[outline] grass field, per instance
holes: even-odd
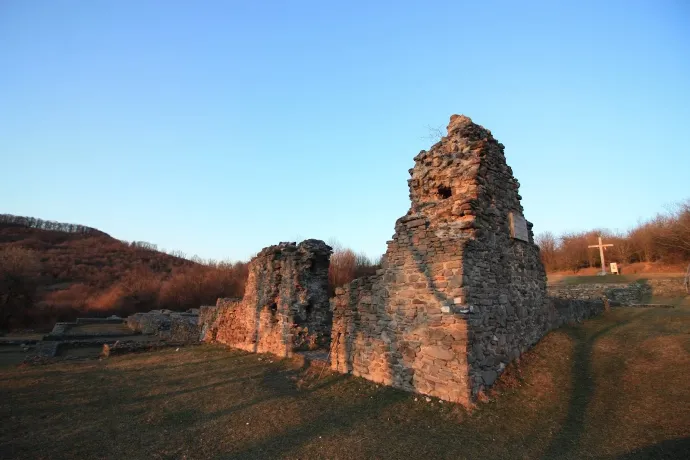
[[[0,458],[116,458],[120,459],[197,458],[472,458],[510,459],[517,458],[687,458],[690,451],[690,306],[668,309],[619,308],[583,324],[552,332],[505,374],[490,401],[469,412],[458,406],[384,387],[352,377],[327,373],[319,380],[318,369],[299,369],[294,362],[209,346],[119,356],[100,361],[73,362],[34,367],[6,367],[0,370],[1,409]]]

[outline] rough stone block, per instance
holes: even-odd
[[[306,240],[298,244],[284,243],[263,249],[249,264],[249,275],[245,289],[245,295],[241,301],[223,302],[219,299],[216,313],[206,316],[202,328],[213,340],[238,348],[255,352],[268,352],[283,356],[291,356],[296,349],[311,349],[329,340],[331,333],[331,314],[328,296],[328,271],[331,248],[320,240]],[[343,302],[336,298],[333,308],[338,309],[338,304]],[[338,295],[345,295],[346,290],[339,288]]]
[[[448,135],[430,149],[417,154],[409,183],[411,205],[408,214],[398,220],[381,268],[373,278],[352,283],[343,291],[337,291],[333,309],[333,341],[337,331],[347,331],[348,348],[333,358],[339,369],[352,369],[357,362],[356,372],[364,378],[388,382],[401,388],[467,404],[483,388],[493,384],[507,362],[534,344],[561,315],[554,314],[546,296],[546,279],[538,248],[534,244],[529,222],[519,229],[521,239],[514,239],[510,226],[523,212],[518,191],[519,185],[505,161],[504,148],[489,132],[466,117],[453,115],[448,126]]]

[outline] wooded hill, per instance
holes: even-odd
[[[67,320],[83,314],[106,316],[112,314],[124,315],[156,308],[183,310],[205,304],[214,304],[217,297],[242,297],[247,272],[245,263],[197,262],[156,250],[154,245],[142,242],[126,242],[118,240],[99,230],[81,225],[67,224],[20,216],[0,215],[0,329],[43,326],[48,328],[55,320]]]

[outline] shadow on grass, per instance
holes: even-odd
[[[638,449],[617,457],[618,460],[668,459],[687,459],[690,455],[690,437],[667,440],[661,442],[653,445]]]
[[[161,421],[161,426],[166,426],[172,429],[180,429],[182,425],[188,438],[186,444],[192,445],[199,441],[194,434],[204,430],[208,423],[249,410],[256,410],[256,406],[264,404],[281,404],[288,398],[308,398],[311,393],[326,389],[341,382],[348,377],[344,375],[338,375],[316,381],[306,389],[298,389],[295,383],[295,379],[303,375],[304,369],[309,367],[298,368],[280,372],[268,372],[255,378],[249,384],[261,388],[266,394],[213,412],[207,412],[194,408],[184,408],[166,413]],[[227,381],[209,385],[208,388],[214,388],[231,382]],[[204,388],[198,387],[179,393],[190,393]],[[239,454],[241,459],[252,455],[251,450],[244,454]],[[170,395],[161,395],[164,399]],[[238,382],[242,379],[233,379]],[[267,444],[273,444],[272,440]]]
[[[260,377],[260,375],[253,376],[237,378],[232,378],[208,384],[195,387],[172,391],[170,392],[144,396],[137,398],[133,402],[137,403],[161,400],[165,401],[170,398],[200,391],[213,389],[228,385],[242,383],[248,383],[253,381]]]
[[[252,400],[240,403],[228,408],[208,414],[207,419],[215,419],[222,418],[228,415],[236,413],[270,401],[279,401],[287,397],[305,397],[309,394],[319,390],[325,389],[340,382],[346,378],[343,374],[331,379],[325,379],[318,384],[303,390],[297,390],[293,384],[285,380],[284,374],[281,378],[266,378],[261,384],[271,392],[263,397],[256,398]]]
[[[216,362],[218,363],[223,362],[229,363],[230,362],[248,358],[248,356],[244,354],[235,354],[237,355],[226,356],[210,359],[202,359],[195,361],[178,364],[163,364],[145,367],[123,369],[124,372],[138,373],[140,372],[149,373],[161,370],[165,371],[172,370],[178,370],[182,368],[189,372],[194,372],[188,368],[197,367],[201,367]],[[129,356],[124,354],[118,356]],[[142,352],[142,354],[148,352]]]
[[[567,415],[558,433],[552,441],[543,458],[577,458],[577,450],[582,436],[586,428],[586,419],[587,408],[595,392],[595,385],[592,361],[592,350],[597,340],[615,329],[630,323],[631,319],[605,327],[587,338],[587,330],[580,326],[568,328],[564,331],[575,341],[575,348],[573,352],[571,369],[572,387]]]
[[[295,382],[300,376],[304,376],[309,369],[309,365],[285,370],[280,370],[268,367],[264,364],[256,364],[252,363],[239,369],[243,373],[249,370],[261,370],[261,372],[246,376],[227,378],[219,381],[197,386],[190,388],[184,388],[164,393],[139,397],[132,401],[136,403],[163,400],[178,396],[221,387],[233,384],[239,384],[259,386],[271,394],[270,396],[246,403],[241,404],[228,410],[229,413],[244,409],[267,400],[278,399],[287,396],[309,393],[334,383],[340,379],[324,379],[318,384],[303,390],[296,389]],[[167,387],[184,386],[187,379],[180,379],[165,383]],[[228,374],[221,369],[216,372],[203,375],[207,378]],[[225,414],[215,413],[211,415],[221,416]],[[246,355],[250,358],[254,355]],[[191,374],[189,378],[195,378]]]
[[[282,456],[289,455],[290,451],[300,448],[314,438],[339,432],[346,431],[362,421],[366,414],[380,413],[387,407],[402,401],[409,397],[408,393],[383,388],[376,393],[371,400],[367,400],[360,403],[340,408],[336,411],[331,410],[322,413],[316,418],[291,429],[286,430],[271,437],[257,441],[238,451],[225,453],[222,458],[235,459],[262,458],[275,458]]]

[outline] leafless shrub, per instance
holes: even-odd
[[[576,233],[566,233],[557,238],[548,232],[537,235],[536,240],[541,249],[542,259],[548,271],[567,270],[577,270],[588,267],[600,266],[599,251],[587,247],[596,243],[598,237],[602,236],[606,243],[612,243],[613,247],[607,248],[606,261],[622,263],[649,262],[656,262],[672,264],[690,261],[690,199],[674,206],[664,213],[642,222],[626,233],[615,233],[600,229]]]
[[[44,220],[38,218],[22,216],[17,216],[9,214],[0,214],[0,224],[13,225],[46,230],[57,231],[72,233],[93,234],[103,235],[104,233],[94,228],[81,225]]]
[[[356,253],[351,249],[345,248],[336,241],[332,241],[328,243],[334,248],[333,254],[331,256],[329,270],[329,283],[331,291],[350,282],[356,278],[363,276],[374,274],[380,266],[380,260],[373,260],[363,253]]]
[[[30,317],[35,300],[37,283],[36,282],[40,269],[40,260],[34,251],[16,247],[7,247],[0,250],[0,329],[21,326],[25,325]]]
[[[535,237],[535,242],[540,248],[542,260],[545,266],[546,270],[553,270],[557,264],[557,240],[551,232],[543,232]]]
[[[444,137],[445,133],[443,126],[434,127],[430,125],[426,126],[427,131],[427,135],[422,138],[434,144],[438,142]]]

